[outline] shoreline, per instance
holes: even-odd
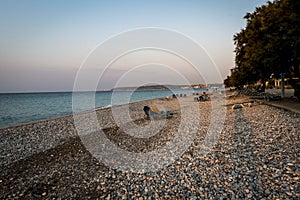
[[[93,157],[87,150],[74,130],[71,119],[65,118],[57,120],[48,121],[49,127],[45,124],[33,124],[17,128],[18,133],[14,138],[12,132],[6,134],[0,129],[2,146],[7,150],[5,144],[9,143],[17,149],[23,141],[25,146],[30,142],[36,149],[28,154],[22,154],[26,149],[19,148],[15,153],[22,155],[18,158],[8,160],[5,165],[2,160],[0,172],[0,198],[94,198],[136,198],[145,199],[149,197],[156,198],[228,198],[232,199],[247,198],[299,198],[300,194],[298,190],[300,174],[298,170],[300,165],[297,160],[299,141],[299,129],[300,115],[265,105],[258,104],[242,109],[227,109],[226,120],[218,141],[210,153],[202,155],[201,151],[204,134],[207,130],[209,125],[210,102],[195,102],[187,98],[190,103],[198,104],[201,111],[199,133],[195,138],[193,144],[179,157],[169,165],[153,172],[136,173],[121,171],[109,168]],[[132,151],[142,152],[157,148],[171,140],[174,134],[173,129],[180,120],[180,116],[176,116],[167,120],[166,126],[157,137],[153,137],[149,140],[134,140],[118,131],[108,115],[110,108],[103,110],[97,111],[98,117],[102,122],[103,127],[113,127],[105,132],[108,137],[122,148]],[[131,117],[136,120],[137,125],[144,125],[149,122],[140,119],[143,115],[142,106],[145,101],[129,104]],[[168,100],[156,99],[146,101],[148,103],[159,103],[171,110],[179,108],[175,100]],[[242,98],[226,100],[226,103],[242,102]],[[28,133],[34,134],[31,139],[23,138]],[[48,148],[49,141],[53,141],[53,146]],[[2,151],[2,158],[7,159],[6,154]],[[42,137],[39,140],[32,140],[38,136]],[[41,141],[47,141],[38,147]]]
[[[67,117],[73,115],[73,110],[63,113],[65,114],[60,115],[48,116],[42,116],[42,119],[40,116],[40,119],[31,119],[31,121],[23,120],[18,120],[21,121],[26,121],[24,122],[16,123],[18,124],[8,122],[7,124],[3,126],[1,124],[0,129],[11,128],[15,127],[43,121],[50,120],[62,117]],[[44,94],[53,93],[53,94],[60,93],[73,93],[71,92],[34,92],[32,93],[4,93],[1,95],[13,94],[17,94],[15,95],[21,94],[19,95],[28,94],[41,94],[46,93]],[[90,110],[82,111],[80,112],[88,112],[90,111],[103,109],[107,107],[111,107],[111,105],[109,104],[101,107],[95,107],[95,108]],[[148,92],[157,91],[162,91],[160,90],[151,90],[147,89],[149,90],[140,90],[140,92],[141,92],[150,91]],[[143,100],[136,100],[138,101],[129,102],[132,103],[141,101],[145,101]],[[80,93],[86,93],[84,92],[90,93],[90,91],[89,91],[78,92]],[[96,91],[99,92],[112,92],[110,91]],[[163,97],[156,97],[159,98],[166,98],[166,96],[161,96]],[[119,92],[129,92],[127,91],[116,91]],[[203,88],[198,90],[200,91],[199,92],[203,90]],[[13,116],[4,116],[7,117],[15,117]],[[187,95],[191,95],[191,93],[187,93]],[[148,100],[154,100],[152,99],[145,99]],[[184,90],[180,90],[183,92],[184,92]],[[124,105],[125,104],[121,104],[119,105]],[[185,91],[189,91],[191,90],[187,90]],[[27,118],[31,118],[29,117],[27,116]],[[118,105],[114,105],[117,106],[119,106]]]
[[[15,125],[12,126],[0,127],[0,132],[1,130],[2,129],[11,129],[16,128],[33,124],[37,123],[41,123],[44,122],[58,119],[62,118],[71,117],[75,114],[82,114],[95,111],[100,111],[106,109],[110,109],[112,107],[116,107],[126,105],[128,104],[119,104],[121,105],[117,105],[113,106],[109,105],[102,107],[98,107],[94,109],[84,111],[77,113],[70,114],[66,115],[63,115],[55,117],[44,119],[40,119],[42,120],[28,122]],[[129,104],[141,102],[145,101],[149,101],[159,99],[164,99],[164,97],[160,97],[162,98],[157,98],[153,99],[143,100],[132,102],[129,103]]]
[[[10,151],[18,153],[21,149],[25,150],[28,148],[28,144],[26,147],[26,140],[34,141],[30,148],[30,152],[36,153],[36,149],[38,152],[52,148],[67,141],[71,138],[78,136],[75,126],[74,122],[74,114],[60,117],[32,122],[4,128],[0,128],[0,137],[3,137],[0,141],[0,145],[2,145],[3,149],[10,149]],[[118,105],[101,109],[98,109],[81,112],[75,115],[79,115],[79,116],[95,112],[96,113],[101,127],[106,128],[113,123],[113,119],[111,114],[111,110],[120,108],[128,106],[132,106],[136,108],[135,115],[133,119],[140,118],[144,117],[143,105],[149,105],[156,102],[171,102],[163,98],[157,98],[148,100],[133,102],[126,104]],[[0,167],[4,163],[7,158],[3,152],[1,158]],[[15,141],[14,137],[21,139],[21,141]],[[17,150],[13,150],[15,146],[19,146]],[[9,144],[10,141],[16,144]],[[25,157],[29,155],[25,152]],[[34,148],[35,144],[39,147]],[[21,143],[21,146],[17,145]],[[24,156],[19,157],[23,158]],[[174,101],[177,99],[173,99]],[[11,153],[9,153],[12,157]]]

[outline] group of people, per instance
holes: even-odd
[[[204,94],[202,94],[198,97],[194,97],[194,101],[205,101],[210,99],[209,95],[205,92],[202,93]]]
[[[147,118],[159,118],[170,117],[178,113],[175,111],[163,110],[159,109],[156,105],[151,105],[149,106],[144,106],[143,110],[144,110],[146,119]],[[192,94],[200,97],[194,97],[194,101],[205,101],[210,100],[210,95],[205,92],[201,93],[203,94],[194,93]],[[182,97],[186,97],[188,95],[184,94],[174,94],[173,93],[172,98]],[[169,98],[170,97],[166,98],[169,99]]]

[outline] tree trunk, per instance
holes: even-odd
[[[294,96],[298,98],[299,100],[300,98],[300,83],[298,79],[298,81],[296,80],[292,80],[291,78],[290,83],[294,90]]]
[[[261,81],[264,82],[261,84],[263,84],[261,89],[263,93],[264,91],[265,93],[266,85],[266,80]]]
[[[294,88],[294,96],[298,98],[296,99],[299,99],[300,101],[300,86],[298,83],[298,86]]]

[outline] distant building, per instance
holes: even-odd
[[[271,80],[266,82],[266,86],[267,88],[271,88],[274,87],[279,89],[280,87],[281,89],[281,79],[271,79]],[[287,78],[285,78],[284,81],[284,87],[287,88],[292,88],[292,87],[289,83]]]

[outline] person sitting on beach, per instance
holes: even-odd
[[[208,94],[205,93],[207,92],[203,92],[203,94],[199,96],[198,100],[199,98],[199,101],[203,101],[211,99],[210,98]]]
[[[143,110],[144,110],[146,117],[146,118],[150,118],[151,117],[156,118],[169,117],[175,115],[173,114],[177,114],[177,112],[171,111],[160,111],[157,107],[156,105],[152,105],[148,106],[144,106]]]

